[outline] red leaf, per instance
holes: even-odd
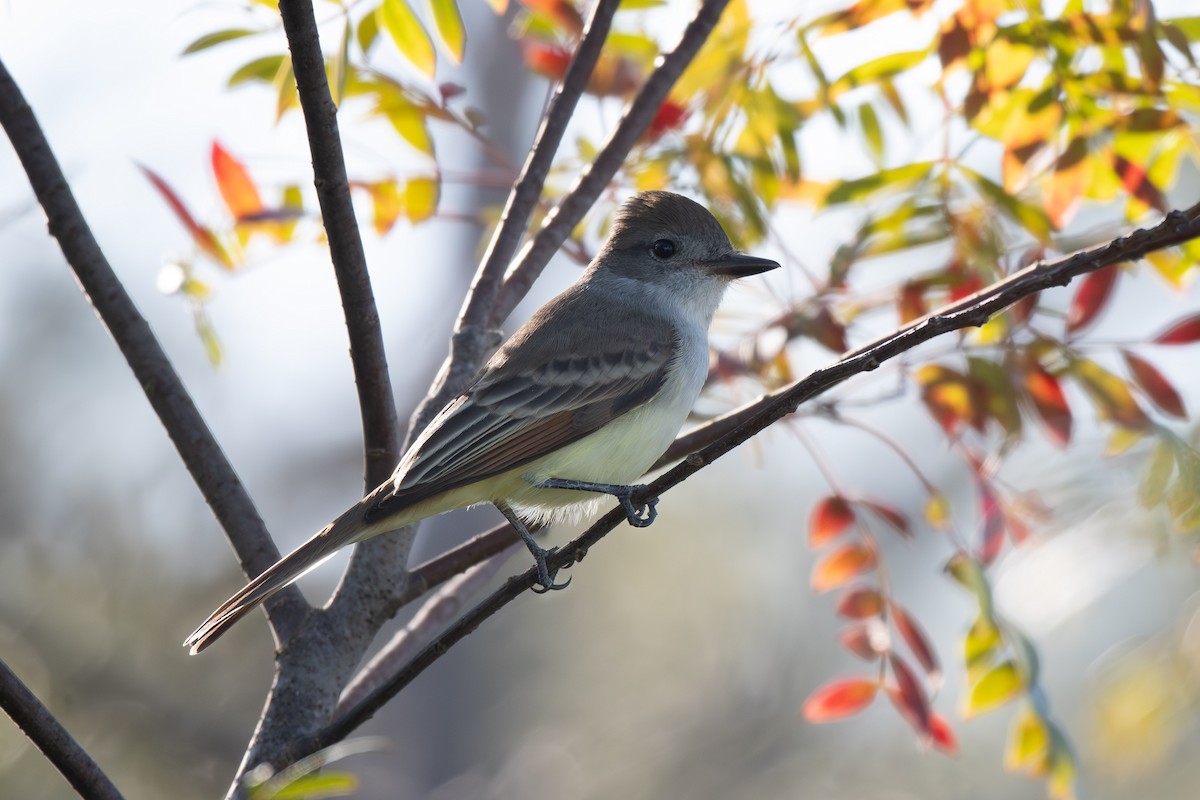
[[[523,42],[523,55],[526,64],[531,71],[553,80],[559,79],[564,75],[572,57],[570,52],[560,46],[532,41]]]
[[[1165,413],[1180,418],[1187,419],[1187,413],[1179,394],[1163,374],[1149,362],[1123,349],[1122,354],[1133,378],[1136,383],[1153,403]]]
[[[1060,446],[1066,446],[1070,441],[1072,425],[1072,415],[1058,379],[1043,368],[1034,360],[1030,359],[1027,363],[1024,376],[1024,385],[1047,435],[1052,442]]]
[[[897,684],[895,693],[889,692],[889,696],[905,718],[917,731],[927,736],[932,736],[930,724],[930,707],[923,688],[909,667],[896,654],[892,653],[887,657]]]
[[[936,712],[930,712],[930,730],[933,744],[935,748],[950,756],[957,756],[959,751],[957,740],[946,719]]]
[[[1067,316],[1067,332],[1072,334],[1092,323],[1107,304],[1119,273],[1119,265],[1113,265],[1088,274],[1082,280],[1072,299]]]
[[[1003,512],[995,495],[987,483],[981,480],[978,484],[980,496],[983,535],[978,557],[979,561],[985,566],[990,565],[999,553],[1004,541],[1005,520]]]
[[[888,607],[893,623],[915,657],[927,674],[932,677],[941,673],[937,658],[925,634],[917,623],[897,604],[889,602]]]
[[[855,521],[855,515],[849,502],[839,494],[823,498],[816,506],[810,516],[808,542],[810,547],[815,549],[844,534]]]
[[[226,267],[233,267],[233,259],[216,238],[212,231],[198,223],[181,199],[165,180],[146,166],[138,166],[162,196],[188,231],[196,245]]]
[[[919,283],[909,280],[901,288],[898,298],[898,310],[901,324],[906,324],[925,315],[929,311],[924,298],[925,287]]]
[[[1154,343],[1166,345],[1177,345],[1193,343],[1200,340],[1200,314],[1194,314],[1177,321],[1153,339]]]
[[[690,116],[690,112],[687,108],[672,100],[668,99],[662,103],[651,122],[640,138],[640,142],[651,142],[656,141],[669,131],[680,128]]]
[[[876,558],[874,552],[859,544],[846,544],[831,552],[815,565],[811,577],[812,588],[819,593],[842,586],[861,573],[874,569],[876,565]]]
[[[859,502],[880,517],[903,536],[911,536],[911,529],[907,517],[896,508],[876,501],[864,500]]]
[[[877,681],[865,678],[839,678],[825,684],[813,692],[804,703],[802,711],[803,716],[808,722],[819,723],[841,719],[855,715],[867,707],[873,700],[878,689]]]
[[[212,169],[221,195],[226,205],[235,219],[241,221],[262,213],[264,209],[258,189],[243,164],[226,150],[219,142],[214,140],[211,149],[211,157]]]
[[[849,589],[841,596],[835,612],[840,616],[852,619],[862,619],[878,616],[883,609],[883,601],[877,589],[867,586],[857,586]]]
[[[838,637],[840,644],[852,653],[867,661],[874,661],[886,650],[885,633],[881,630],[882,626],[876,621],[848,625],[839,632]]]
[[[1147,205],[1165,213],[1169,210],[1165,197],[1162,193],[1149,179],[1144,165],[1136,164],[1122,156],[1114,154],[1113,159],[1113,167],[1114,171],[1121,181],[1126,191]]]

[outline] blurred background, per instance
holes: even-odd
[[[337,764],[359,776],[361,798],[663,798],[1020,798],[1045,796],[1045,784],[1004,771],[1004,751],[1013,712],[1005,709],[962,722],[962,639],[976,612],[975,601],[941,572],[954,547],[929,529],[908,540],[880,535],[890,588],[930,635],[946,673],[933,707],[953,725],[960,752],[953,758],[922,747],[886,699],[849,721],[815,727],[800,717],[805,697],[833,676],[873,670],[838,647],[835,600],[808,587],[815,556],[806,545],[809,514],[830,489],[802,442],[847,482],[919,519],[924,489],[895,453],[868,437],[813,417],[794,427],[776,426],[664,497],[652,529],[621,528],[588,556],[567,592],[523,598],[462,643],[360,731],[388,744]],[[117,351],[78,291],[9,147],[0,149],[0,656],[29,684],[130,798],[203,798],[222,794],[255,724],[271,675],[272,640],[257,615],[202,657],[188,657],[178,642],[243,580],[229,547]],[[220,366],[211,364],[187,303],[159,290],[160,271],[190,245],[186,233],[136,165],[165,176],[201,218],[218,210],[206,156],[214,138],[237,150],[261,176],[307,181],[309,159],[298,114],[271,125],[271,93],[223,86],[246,51],[179,56],[190,41],[230,23],[229,7],[172,0],[133,0],[120,6],[52,0],[10,0],[0,7],[0,55],[33,106],[101,246],[173,361],[284,551],[296,545],[362,494],[359,417],[333,275],[322,248],[295,246],[267,254],[232,280],[220,280],[206,309],[223,345]],[[1093,798],[1194,798],[1199,785],[1200,585],[1189,548],[1136,499],[1145,449],[1102,460],[1107,433],[1078,413],[1072,446],[1064,451],[1031,436],[1009,455],[1003,475],[1017,490],[1036,490],[1052,512],[1022,548],[1004,554],[992,574],[998,607],[1037,646],[1045,702],[1073,748],[1083,788]],[[366,240],[402,417],[420,400],[445,353],[446,339],[482,247],[477,209],[503,203],[501,181],[465,180],[444,185],[440,219]],[[462,3],[474,57],[448,73],[488,115],[488,133],[519,165],[531,142],[548,83],[526,72],[504,21],[481,4]],[[953,503],[966,505],[973,485],[927,413],[882,370],[838,393],[872,400],[856,414],[894,439]],[[1196,307],[1198,296],[1150,281],[1127,281],[1091,335],[1099,341],[1146,336]],[[805,287],[793,273],[735,288],[714,328],[714,343],[732,346],[782,311]],[[69,787],[10,722],[0,721],[0,795],[30,798],[70,797]],[[779,223],[804,263],[821,266],[854,227],[834,214],[815,221],[792,207]],[[499,518],[490,509],[454,514],[425,525],[416,557],[423,560]],[[348,122],[344,134],[352,175],[385,168],[396,140]],[[804,140],[806,163],[833,176],[853,166],[831,130]],[[560,257],[509,322],[508,331],[574,278],[579,266]],[[1192,410],[1200,399],[1194,352],[1180,348],[1159,360]],[[490,174],[467,136],[438,134],[439,158],[463,173]],[[752,381],[733,381],[702,400],[701,413],[714,413],[759,393]],[[315,603],[328,597],[344,558],[307,577],[301,585]],[[1192,202],[1198,185],[1194,171],[1180,180],[1177,206]],[[600,106],[581,125],[614,123],[616,106]],[[833,359],[814,348],[798,357],[810,369]],[[1064,306],[1070,290],[1054,290],[1045,302]]]

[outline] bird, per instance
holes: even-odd
[[[391,477],[302,545],[270,567],[221,605],[183,643],[194,654],[203,650],[252,609],[345,546],[404,527],[450,510],[485,503],[493,504],[517,530],[535,560],[540,591],[565,588],[546,567],[547,552],[536,543],[527,526],[587,514],[608,495],[616,497],[632,526],[645,527],[655,519],[657,499],[634,503],[638,479],[660,458],[681,430],[708,376],[708,328],[730,282],[780,267],[777,262],[736,251],[720,223],[706,208],[685,196],[667,191],[643,191],[632,196],[616,211],[606,241],[576,282],[541,308],[501,346],[464,391],[444,407],[406,450]]]

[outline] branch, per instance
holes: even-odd
[[[515,253],[542,192],[546,178],[578,102],[591,77],[621,0],[597,0],[583,31],[578,47],[546,112],[520,175],[510,193],[500,220],[474,278],[457,320],[449,354],[428,396],[413,417],[409,438],[424,428],[432,418],[450,399],[458,394],[476,372],[486,353],[495,343],[491,329],[497,319],[494,305],[503,282],[504,272]]]
[[[630,151],[648,127],[673,86],[711,34],[729,0],[704,0],[673,51],[662,57],[660,64],[643,84],[610,137],[570,191],[552,211],[532,241],[528,243],[506,276],[491,319],[495,325],[504,320],[526,294],[551,258],[560,248],[624,163]]]
[[[146,321],[138,311],[95,240],[46,139],[32,111],[5,66],[0,61],[0,122],[24,167],[30,183],[48,219],[49,233],[55,238],[89,301],[117,344],[195,482],[230,541],[245,572],[250,576],[260,573],[281,557],[243,485],[204,421]],[[266,608],[275,634],[283,638],[298,624],[307,607],[298,589],[290,588]]]
[[[338,111],[330,93],[312,0],[289,0],[278,4],[288,42],[314,169],[314,181],[349,334],[350,351],[361,408],[365,465],[365,494],[384,482],[398,463],[400,436],[379,319],[351,197],[336,115]]]
[[[764,397],[736,412],[740,423],[651,483],[634,497],[634,502],[662,494],[762,430],[795,411],[799,405],[858,374],[876,369],[884,362],[944,333],[984,324],[990,316],[1022,298],[1053,286],[1065,285],[1074,277],[1125,261],[1136,260],[1150,252],[1200,237],[1200,203],[1184,211],[1171,211],[1159,225],[1124,236],[1099,247],[1051,261],[1040,261],[958,302],[946,306],[844,356],[840,360]],[[514,577],[452,625],[387,682],[348,709],[338,719],[313,736],[296,741],[294,752],[302,756],[341,740],[465,636],[536,583],[538,571],[533,567]],[[547,565],[552,572],[581,560],[591,547],[625,519],[623,510],[615,507],[569,544],[547,556]]]
[[[0,706],[66,779],[79,795],[87,800],[122,800],[122,796],[107,776],[78,743],[4,661],[0,659]]]

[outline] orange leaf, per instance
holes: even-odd
[[[660,106],[650,124],[639,139],[643,143],[656,141],[669,131],[682,127],[689,117],[691,112],[684,106],[668,98]]]
[[[149,168],[140,165],[138,166],[162,196],[185,227],[198,247],[223,265],[230,268],[234,266],[232,258],[210,229],[199,224],[174,190],[165,181]]]
[[[1152,364],[1128,351],[1123,350],[1122,354],[1135,382],[1155,405],[1165,413],[1183,419],[1187,418],[1186,410],[1179,394],[1167,378]]]
[[[218,141],[214,140],[211,147],[211,160],[213,172],[221,195],[226,205],[235,219],[241,221],[262,213],[264,208],[258,189],[243,164],[229,153]]]
[[[1183,318],[1173,324],[1153,339],[1154,343],[1166,345],[1175,345],[1188,344],[1200,341],[1200,314],[1194,314]]]
[[[845,544],[823,558],[814,566],[811,578],[811,583],[814,591],[823,592],[842,586],[861,573],[874,569],[876,565],[876,558],[874,552],[859,544]]]
[[[903,285],[898,295],[898,309],[901,323],[906,324],[925,315],[928,311],[924,296],[925,289],[921,284],[910,280]]]
[[[525,42],[522,47],[525,62],[529,69],[536,73],[554,80],[560,79],[564,75],[572,55],[565,49],[560,46],[538,42]]]
[[[880,594],[875,588],[867,586],[858,586],[847,590],[840,599],[835,612],[840,616],[853,619],[861,619],[878,616],[882,610],[883,604]]]
[[[952,369],[939,365],[926,365],[917,370],[916,379],[922,386],[922,399],[936,421],[949,433],[957,432],[961,424],[965,423],[981,431],[985,420],[974,386],[964,375]]]
[[[877,621],[848,625],[838,633],[839,642],[852,653],[867,661],[874,661],[887,649],[886,632]]]
[[[1071,372],[1097,408],[1102,418],[1106,419],[1124,428],[1135,431],[1145,431],[1150,425],[1149,420],[1130,391],[1127,383],[1092,360],[1086,359],[1076,359],[1071,364]]]
[[[897,604],[889,602],[888,606],[890,615],[895,626],[918,662],[931,678],[941,673],[937,658],[925,634],[917,623]]]
[[[1067,316],[1067,333],[1075,333],[1092,323],[1108,302],[1119,273],[1119,265],[1113,265],[1088,274],[1084,277],[1074,295]]]
[[[865,678],[839,678],[825,684],[812,693],[803,705],[802,714],[807,721],[817,723],[832,721],[852,716],[862,711],[872,702],[878,689],[878,684],[873,680]]]
[[[855,521],[855,515],[848,501],[843,496],[836,495],[823,498],[813,510],[809,522],[809,546],[815,549],[844,534]]]
[[[930,725],[930,707],[923,688],[909,667],[896,654],[892,653],[887,657],[896,683],[896,693],[889,692],[889,696],[905,718],[919,732],[928,736],[932,733]]]
[[[1066,446],[1070,441],[1072,426],[1072,415],[1058,379],[1031,358],[1027,363],[1024,376],[1024,386],[1042,423],[1046,434],[1051,441],[1060,446]]]

